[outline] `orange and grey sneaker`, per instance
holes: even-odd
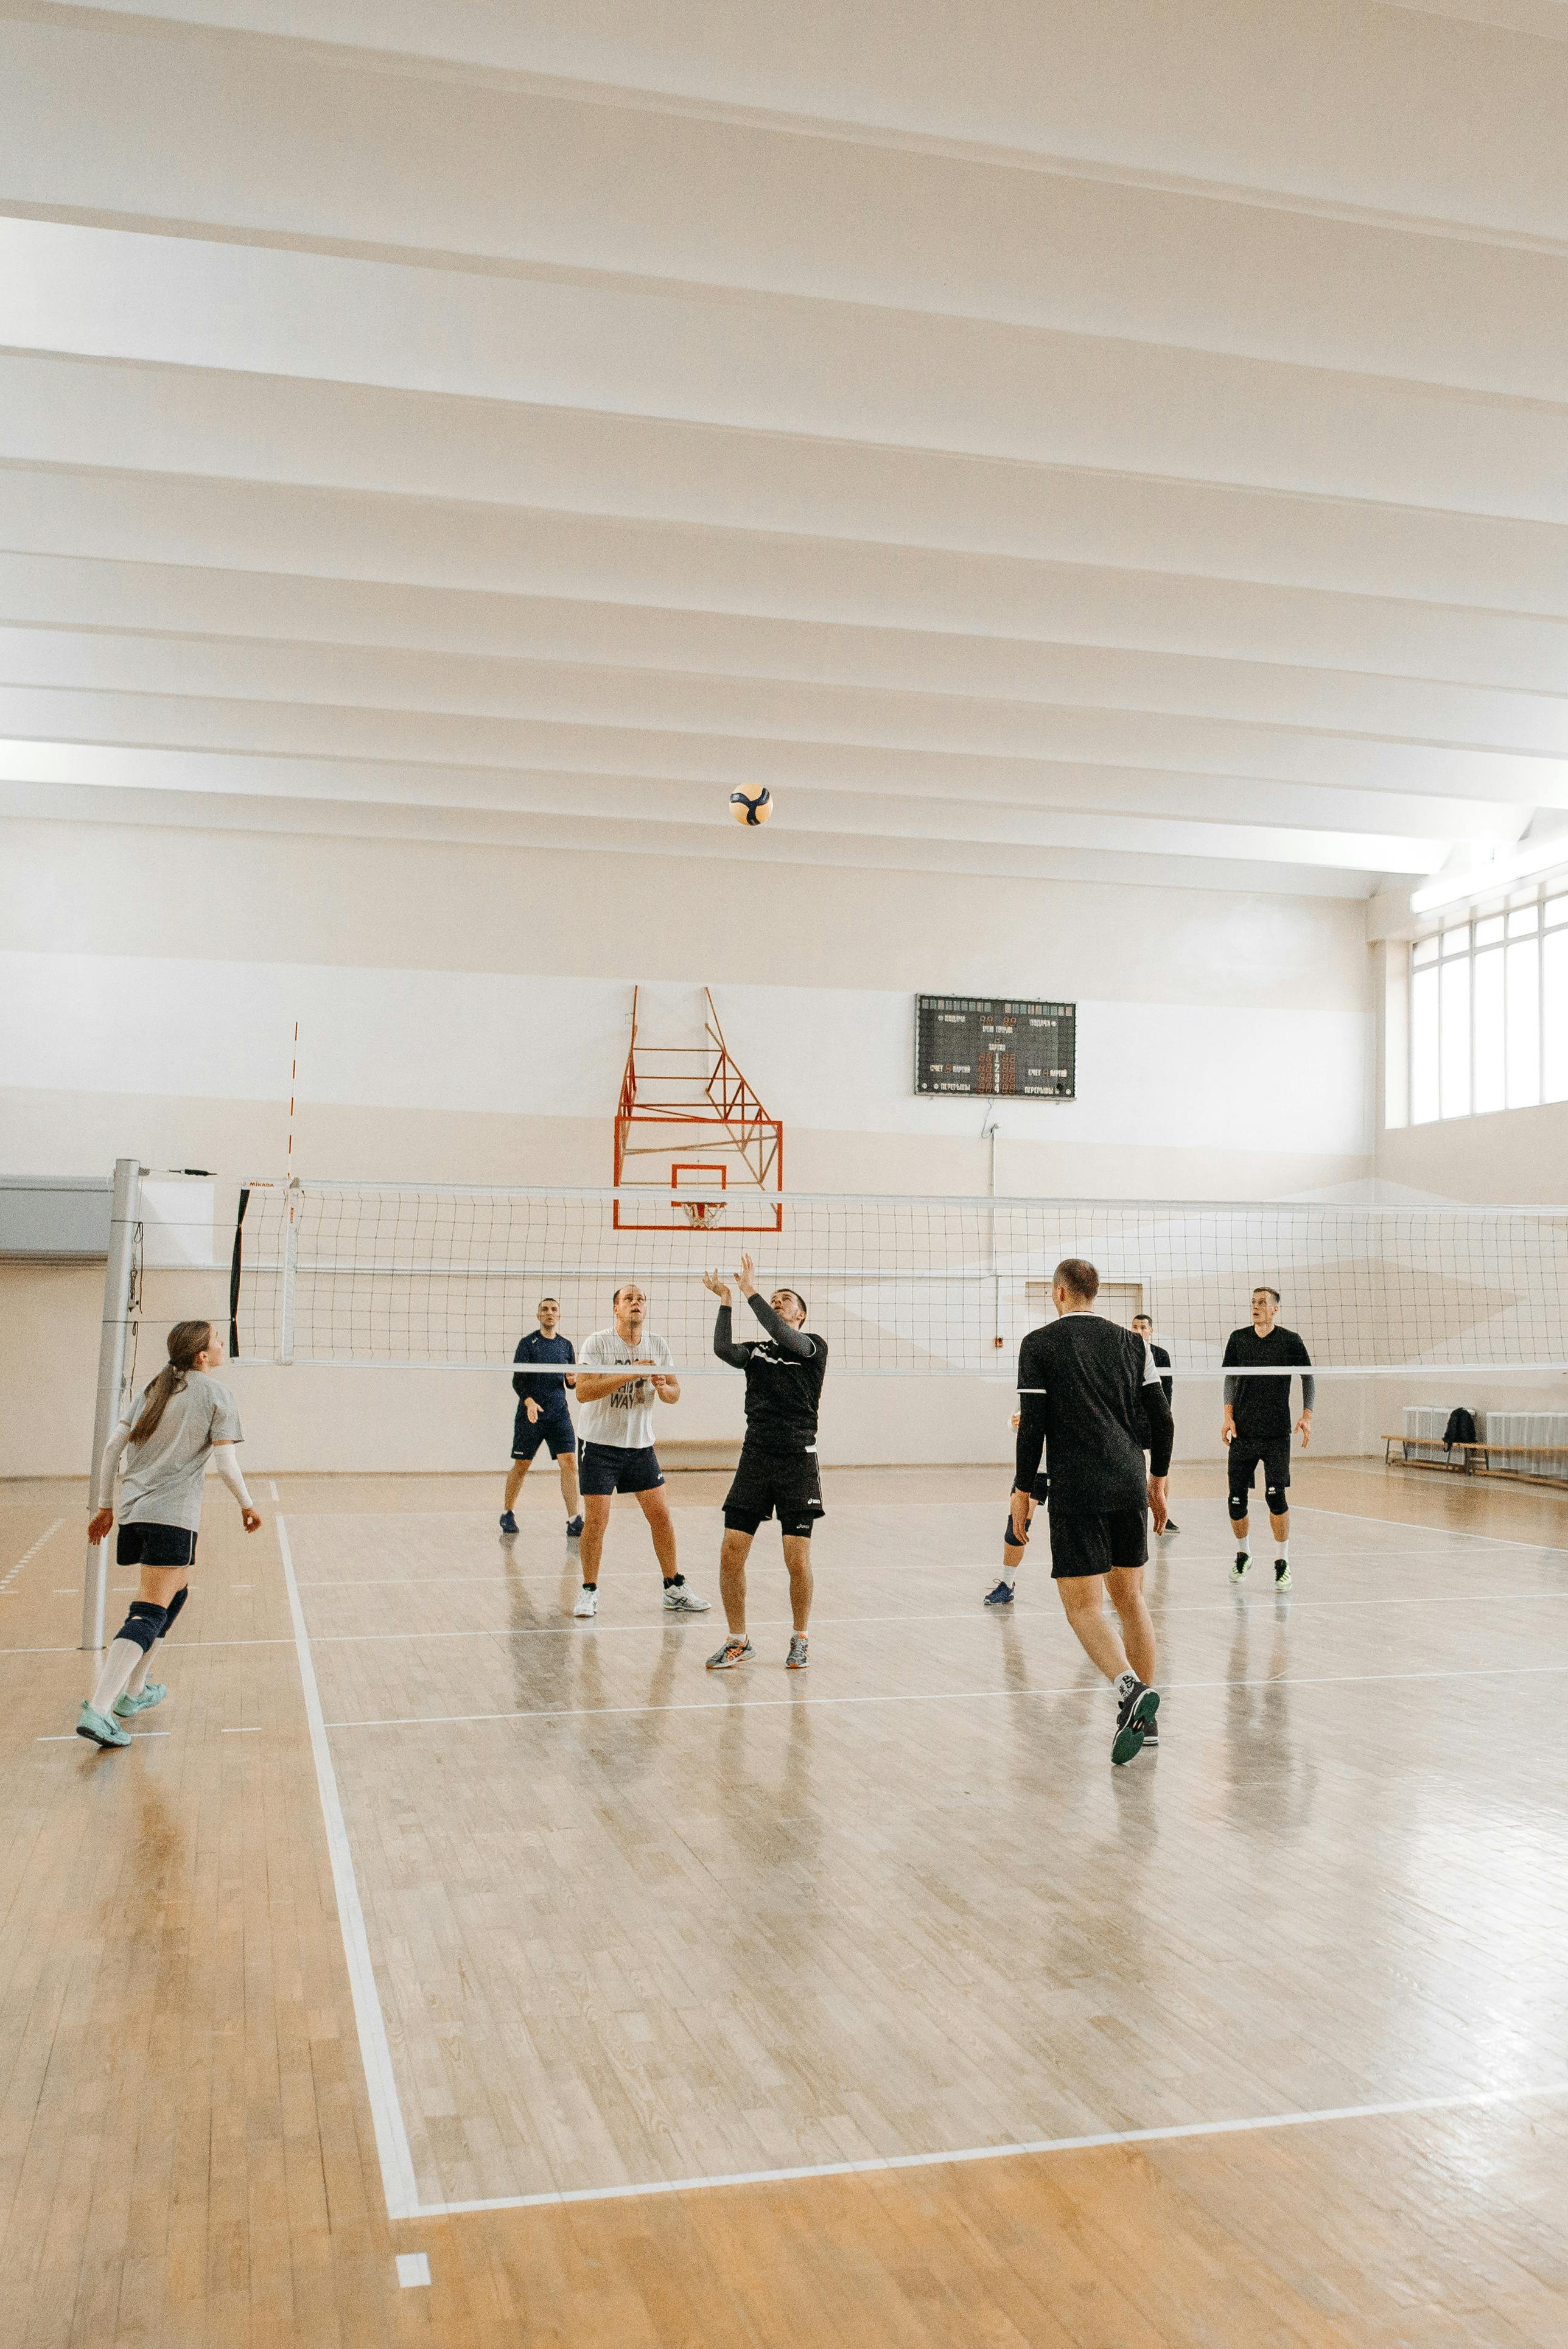
[[[707,1659],[707,1668],[710,1670],[731,1670],[743,1662],[754,1660],[755,1651],[748,1636],[742,1633],[729,1637],[722,1647]]]
[[[807,1635],[796,1631],[791,1637],[787,1661],[787,1668],[792,1670],[803,1670],[809,1667],[809,1644]]]

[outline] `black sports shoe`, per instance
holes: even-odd
[[[1174,1520],[1168,1518],[1165,1526],[1161,1530],[1160,1538],[1180,1534],[1181,1529],[1179,1526]]]
[[[1157,1713],[1150,1716],[1144,1723],[1144,1751],[1158,1750],[1160,1742],[1159,1726],[1159,1717]]]
[[[1112,1764],[1119,1767],[1133,1759],[1141,1750],[1160,1703],[1159,1692],[1136,1680],[1132,1688],[1119,1703],[1117,1733],[1112,1747]]]
[[[1274,1563],[1274,1587],[1277,1591],[1286,1591],[1292,1588],[1292,1580],[1289,1564],[1286,1559],[1276,1559]]]
[[[1248,1572],[1252,1561],[1250,1552],[1237,1549],[1230,1577],[1232,1583],[1240,1583]]]

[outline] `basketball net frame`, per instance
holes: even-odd
[[[782,1230],[783,1122],[770,1117],[727,1049],[710,989],[703,988],[704,1035],[700,1043],[661,1045],[645,1040],[639,1027],[640,989],[634,988],[631,1036],[614,1123],[613,1224],[616,1230],[713,1229],[777,1233]],[[650,1159],[659,1162],[658,1174],[644,1176],[633,1162]],[[647,1204],[623,1195],[646,1185]],[[704,1155],[682,1156],[683,1147]]]

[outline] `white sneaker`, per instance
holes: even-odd
[[[665,1610],[694,1614],[709,1611],[711,1602],[695,1594],[683,1581],[673,1584],[665,1588],[663,1603]]]
[[[580,1591],[573,1610],[574,1618],[586,1619],[597,1616],[597,1588],[585,1588]]]

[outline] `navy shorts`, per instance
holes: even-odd
[[[1103,1575],[1113,1569],[1132,1569],[1146,1566],[1148,1551],[1148,1512],[1146,1506],[1099,1515],[1081,1515],[1048,1508],[1053,1578],[1078,1578]]]
[[[602,1496],[619,1493],[636,1494],[662,1486],[665,1481],[654,1446],[633,1448],[605,1444],[585,1440],[579,1446],[579,1479],[582,1495]]]
[[[576,1438],[568,1409],[561,1401],[540,1405],[540,1416],[531,1423],[524,1404],[520,1401],[516,1413],[511,1455],[514,1460],[531,1461],[542,1445],[547,1444],[552,1458],[576,1452]]]
[[[189,1568],[193,1565],[198,1536],[187,1528],[149,1522],[121,1523],[118,1529],[116,1557],[118,1566],[160,1568]]]

